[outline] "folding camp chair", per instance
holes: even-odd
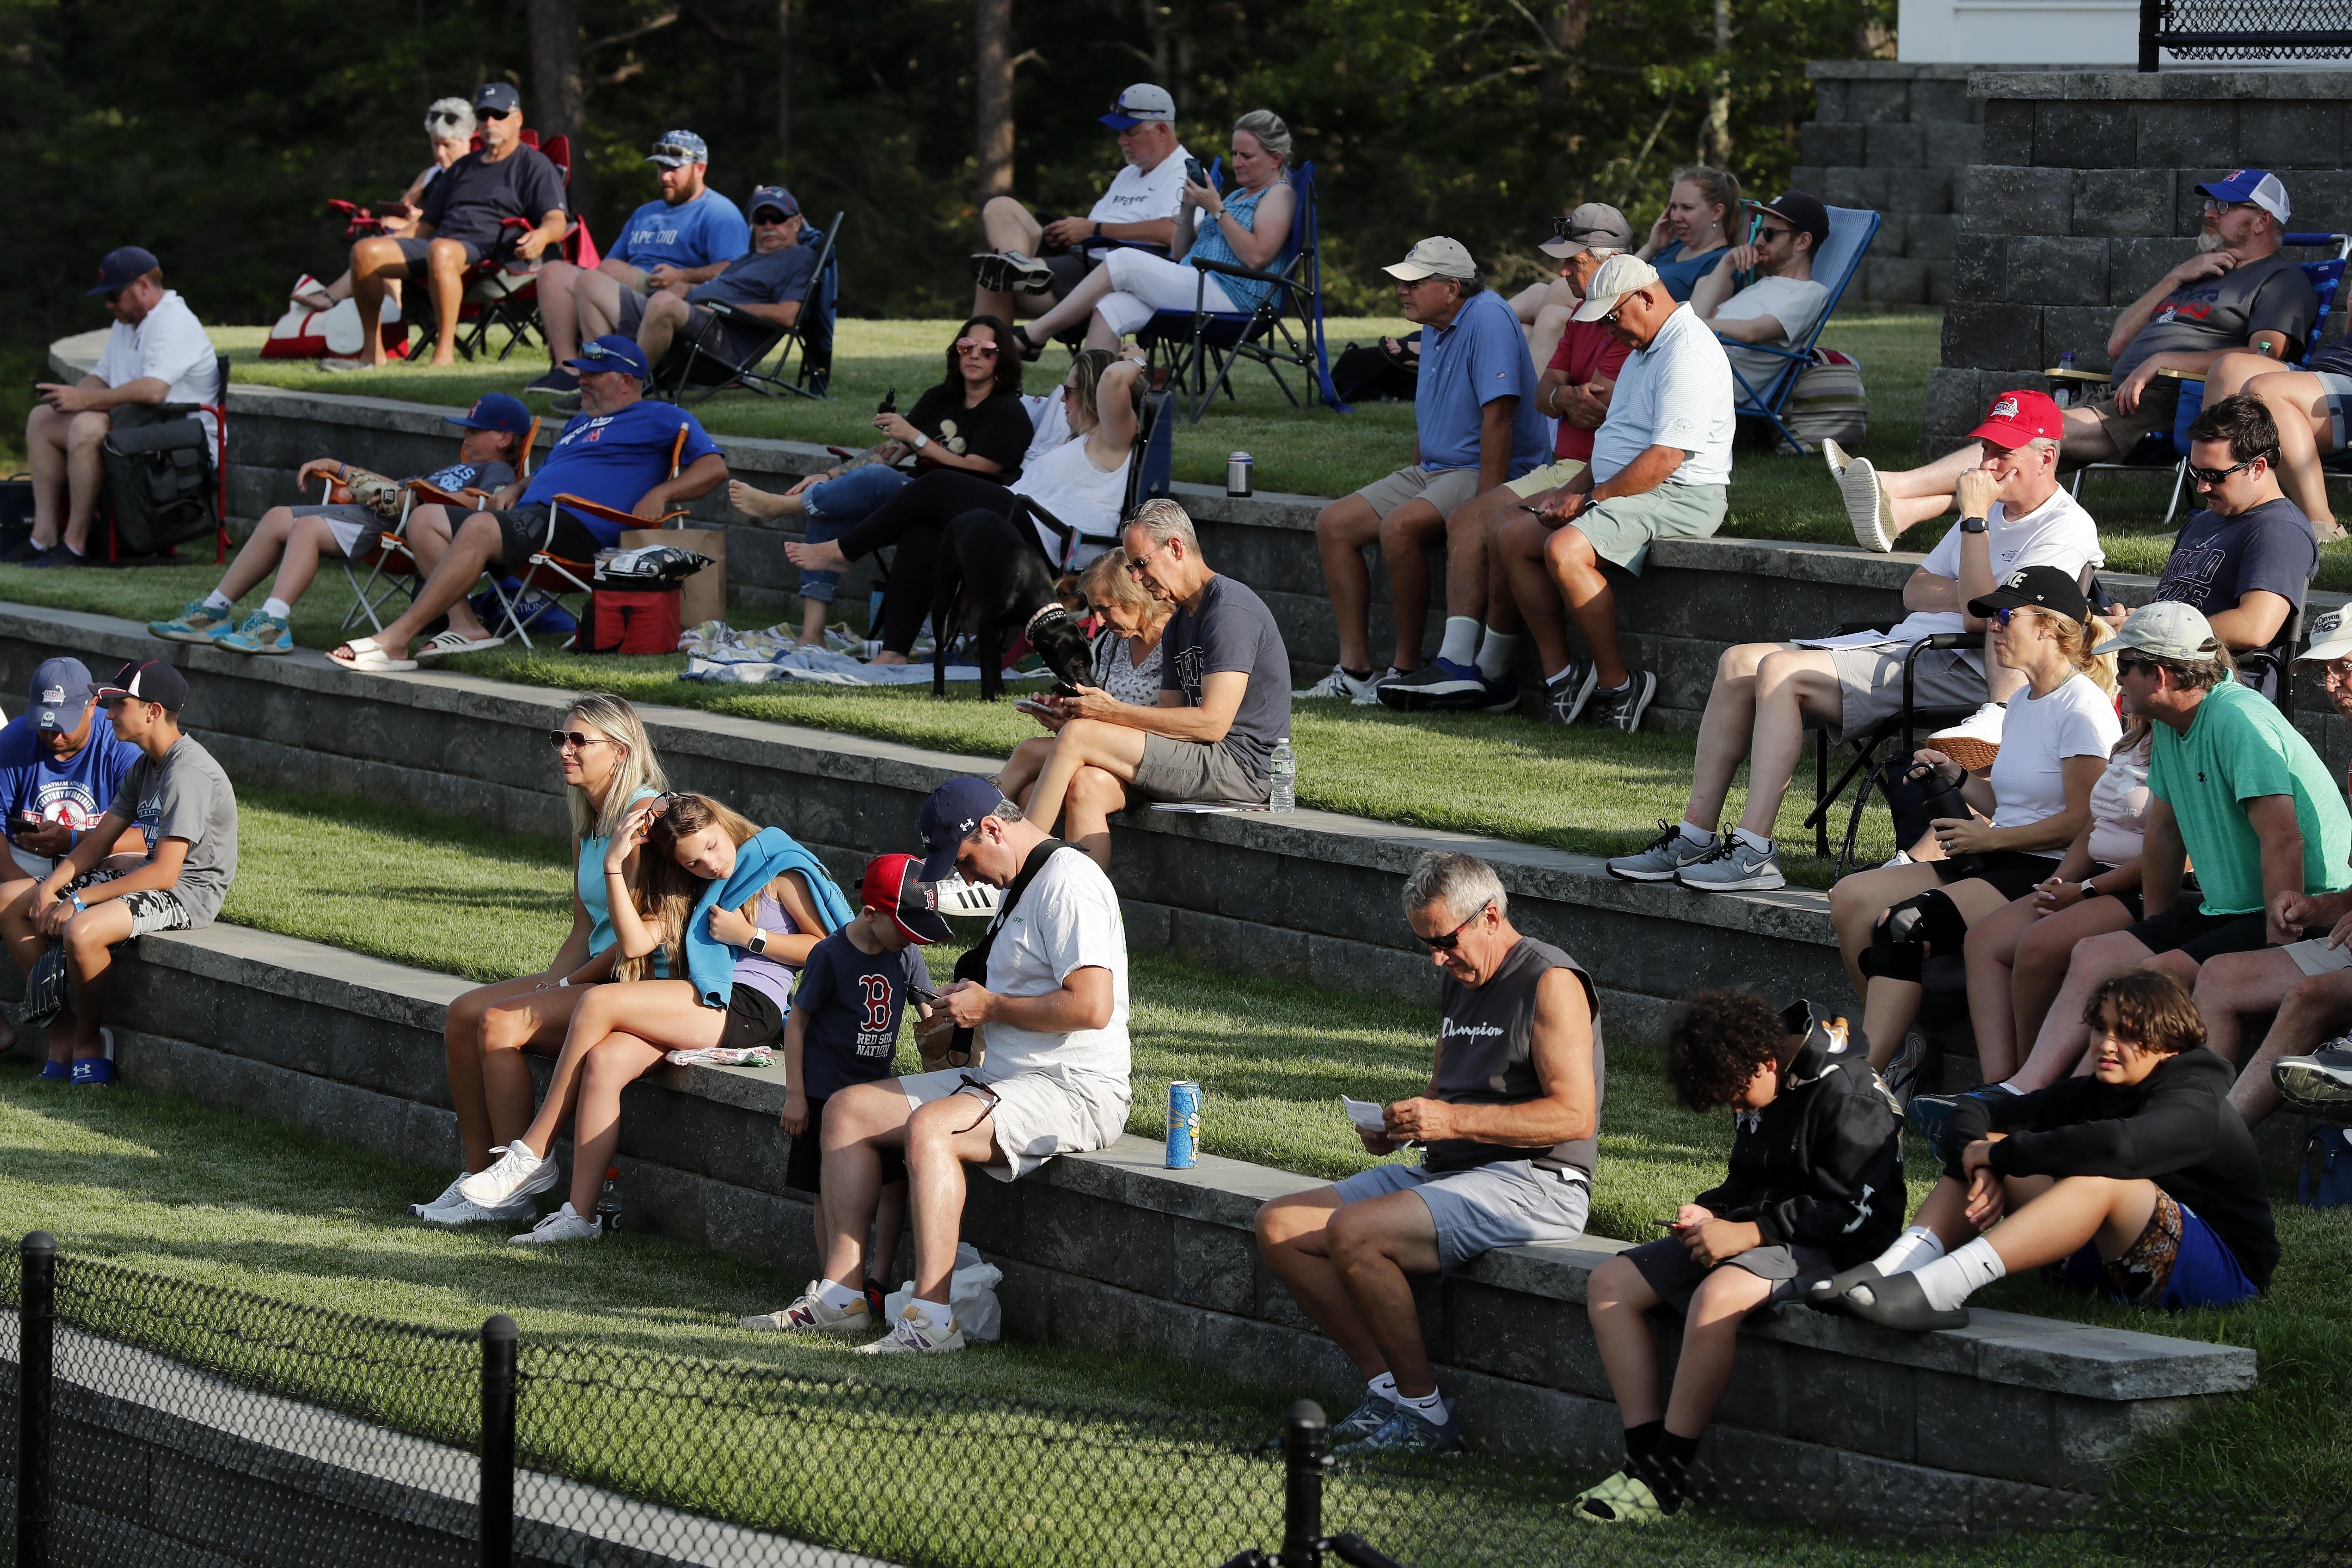
[[[2201,373],[2166,371],[2157,373],[2181,384],[2173,426],[2150,434],[2120,460],[2084,464],[2074,471],[2071,491],[2078,500],[2084,475],[2092,471],[2147,471],[2170,466],[2174,481],[2163,523],[2168,528],[2187,494],[2188,430],[2202,412],[2205,379]],[[2285,246],[2335,248],[2334,257],[2299,264],[2314,288],[2319,306],[2297,365],[2305,365],[2315,356],[2352,251],[2352,234],[2291,232],[2282,236]],[[2109,374],[2056,367],[2043,373],[2047,378],[2083,393],[2111,384]],[[2347,469],[2324,464],[2333,477],[2346,477]]]
[[[1286,253],[1274,268],[1261,269],[1205,258],[1192,260],[1201,282],[1193,310],[1158,311],[1135,336],[1152,354],[1155,368],[1165,361],[1169,386],[1181,391],[1189,384],[1194,395],[1185,422],[1196,423],[1218,389],[1233,396],[1229,377],[1237,359],[1262,363],[1294,407],[1303,406],[1276,367],[1293,365],[1315,386],[1323,404],[1342,414],[1350,411],[1338,395],[1328,372],[1319,264],[1319,222],[1312,162],[1288,175],[1297,198]],[[1251,311],[1210,311],[1201,304],[1210,275],[1271,284],[1268,296]]]
[[[1862,262],[1881,224],[1881,216],[1874,210],[1827,206],[1830,234],[1813,259],[1812,277],[1828,287],[1828,298],[1801,341],[1785,346],[1736,342],[1717,336],[1727,349],[1765,355],[1780,363],[1760,386],[1751,382],[1735,357],[1731,369],[1739,391],[1736,411],[1740,417],[1761,418],[1797,455],[1807,456],[1811,450],[1790,430],[1782,416],[1800,374],[1810,365],[1814,348]]]
[[[683,405],[721,390],[742,389],[771,396],[787,393],[814,399],[827,399],[839,282],[837,238],[845,215],[837,211],[828,229],[803,231],[799,243],[818,246],[813,284],[793,325],[783,328],[721,301],[701,301],[702,307],[724,321],[757,330],[756,346],[740,359],[712,349],[693,336],[681,336],[655,368],[650,395]],[[801,367],[791,381],[783,374],[797,345]],[[772,354],[779,355],[774,374],[757,369]]]
[[[536,287],[541,260],[488,255],[465,274],[455,352],[471,361],[488,350],[490,331],[503,326],[509,335],[496,357],[503,362],[520,347],[542,340]],[[584,268],[595,268],[599,256],[584,220],[574,214],[559,246],[562,258]],[[555,165],[568,192],[572,171],[568,136],[551,137],[542,145],[535,130],[521,132],[522,143],[541,153]],[[426,353],[438,335],[437,317],[430,306],[428,290],[425,309],[410,311],[422,336],[407,351],[411,362]],[[502,219],[501,228],[528,230],[536,226],[535,221],[522,216]]]
[[[554,554],[550,548],[558,514],[567,510],[581,518],[593,518],[625,529],[658,528],[685,514],[688,509],[677,508],[650,521],[568,492],[551,497],[548,518],[548,537],[518,572],[511,562],[506,563],[511,578],[491,577],[491,591],[499,607],[499,625],[492,629],[499,635],[520,640],[526,648],[532,647],[527,627],[526,602],[534,586],[558,596],[568,592],[593,595],[593,560],[582,561]],[[668,478],[677,478],[688,426],[681,423],[674,438]]]
[[[1896,712],[1838,743],[1852,752],[1852,758],[1833,785],[1829,781],[1829,759],[1832,744],[1826,730],[1816,731],[1816,801],[1801,826],[1814,830],[1817,855],[1829,856],[1828,818],[1850,784],[1854,792],[1843,838],[1834,864],[1832,879],[1843,878],[1851,868],[1861,821],[1887,742],[1899,736],[1899,748],[1891,756],[1907,756],[1917,749],[1916,733],[1963,721],[1977,710],[1972,706],[1966,709],[1918,709],[1915,700],[1916,664],[1922,651],[1981,647],[1982,633],[1959,632],[1933,635],[1912,645],[1905,656],[1902,707]]]
[[[341,568],[353,591],[353,603],[339,629],[349,631],[364,616],[374,633],[384,629],[379,612],[397,595],[412,599],[423,574],[405,531],[417,506],[441,505],[459,520],[472,512],[489,509],[496,500],[490,492],[474,488],[455,493],[441,490],[422,478],[405,480],[401,515],[392,529],[364,536],[362,556],[342,560]],[[528,480],[541,420],[534,415],[520,447],[515,467],[520,479]],[[341,488],[327,479],[321,500],[350,500],[350,492],[334,493]],[[363,584],[357,576],[357,567],[367,564],[369,574]]]
[[[1120,517],[1129,519],[1145,500],[1171,496],[1172,489],[1172,459],[1176,395],[1172,392],[1147,393],[1141,405]],[[1037,542],[1057,576],[1074,570],[1076,553],[1087,545],[1116,546],[1118,537],[1085,533],[1024,496],[1018,498],[1012,516],[1016,525],[1032,519],[1059,542],[1048,550],[1041,538]],[[1028,536],[1035,538],[1035,530],[1027,530]]]

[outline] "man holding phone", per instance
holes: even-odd
[[[80,660],[62,656],[45,660],[34,673],[26,710],[0,729],[0,807],[14,856],[22,876],[40,877],[102,819],[140,754],[139,749],[96,724],[95,682]],[[0,870],[0,904],[16,878]],[[143,852],[144,842],[119,845],[122,850]]]

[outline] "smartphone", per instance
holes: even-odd
[[[895,386],[888,389],[877,407],[877,416],[896,413],[897,409]]]
[[[1655,1226],[1669,1229],[1681,1228],[1681,1224],[1677,1218],[1673,1216],[1654,1217],[1651,1223]]]
[[[1061,716],[1052,709],[1034,699],[1024,697],[1015,702],[1016,710],[1026,712],[1045,720],[1058,720]]]
[[[1195,184],[1207,185],[1209,182],[1206,170],[1197,158],[1187,155],[1186,171],[1189,180]]]

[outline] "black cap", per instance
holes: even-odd
[[[88,296],[112,296],[131,283],[159,268],[160,263],[152,252],[137,246],[125,246],[109,252],[101,260],[100,283],[85,291]]]
[[[1827,209],[1818,198],[1802,191],[1790,190],[1771,202],[1761,204],[1760,210],[1782,217],[1798,232],[1810,234],[1813,240],[1813,250],[1817,255],[1828,238],[1830,226]]]
[[[175,713],[184,709],[190,692],[184,679],[177,668],[161,658],[127,662],[111,679],[99,688],[96,696],[102,706],[126,697],[156,703]]]
[[[2091,606],[2074,575],[2054,567],[2039,565],[2024,567],[2012,574],[1989,595],[1969,601],[1969,614],[1985,619],[2000,609],[2031,606],[2045,609],[2080,623],[2088,620]]]
[[[502,115],[519,109],[520,102],[519,91],[513,85],[501,81],[481,84],[474,97],[472,107],[478,111],[488,110]]]

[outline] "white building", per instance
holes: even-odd
[[[2048,67],[2051,63],[2131,68],[2137,61],[2139,0],[1899,0],[1898,60],[1908,62]]]

